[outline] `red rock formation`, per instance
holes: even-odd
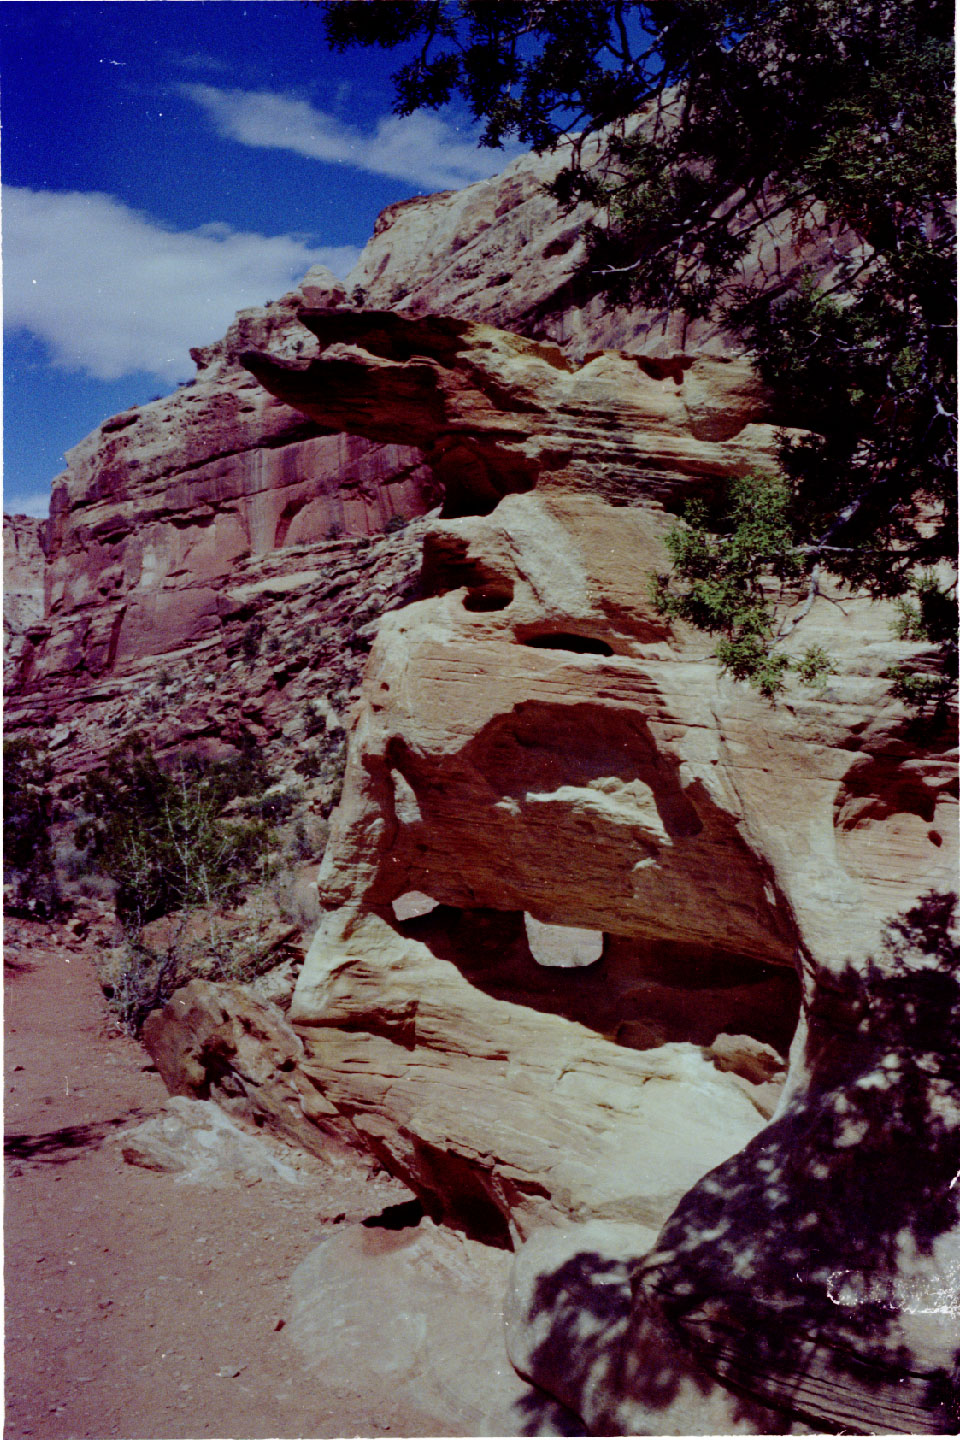
[[[317,687],[327,693],[353,688],[358,660],[342,642],[291,655],[299,627],[290,610],[312,611],[312,636],[373,617],[394,584],[407,585],[406,543],[399,533],[385,537],[384,583],[370,590],[369,540],[429,509],[439,494],[429,470],[411,448],[328,432],[266,393],[237,362],[244,346],[265,345],[277,356],[309,355],[316,345],[295,314],[306,297],[338,303],[343,287],[317,268],[298,290],[265,309],[242,312],[222,342],[194,353],[199,376],[170,396],[111,418],[69,452],[67,471],[53,483],[50,520],[45,524],[45,606],[19,650],[9,698],[8,726],[46,729],[58,770],[67,776],[90,765],[127,729],[137,725],[163,746],[197,738],[272,738],[283,752],[281,767],[293,758],[281,738],[292,694],[280,699],[291,676],[318,662]]]
[[[646,574],[663,566],[664,506],[725,476],[773,463],[781,415],[708,323],[697,335],[712,355],[684,353],[650,315],[612,316],[575,298],[576,225],[550,211],[535,178],[541,162],[517,162],[499,180],[393,211],[352,277],[350,301],[316,276],[276,308],[243,316],[223,343],[200,353],[197,385],[108,423],[73,453],[50,520],[47,613],[22,661],[14,724],[60,720],[50,736],[62,773],[84,768],[117,731],[144,717],[162,743],[255,741],[283,764],[314,739],[308,701],[338,726],[383,612],[352,726],[346,788],[320,878],[328,913],[306,961],[291,1008],[298,1080],[278,1082],[278,1104],[309,1125],[313,1087],[324,1128],[343,1122],[447,1220],[504,1245],[558,1219],[599,1217],[658,1227],[683,1197],[624,1310],[582,1291],[603,1353],[562,1396],[604,1434],[651,1428],[673,1382],[694,1408],[666,1423],[712,1429],[732,1415],[727,1381],[773,1406],[857,1426],[940,1424],[950,1342],[941,1319],[887,1325],[873,1374],[850,1368],[849,1328],[805,1329],[808,1284],[830,1285],[820,1270],[795,1285],[781,1272],[795,1242],[866,1282],[929,1284],[956,1259],[956,1019],[932,1024],[931,995],[953,1003],[944,926],[923,921],[925,893],[955,884],[956,772],[952,731],[917,737],[882,674],[911,648],[891,639],[887,614],[854,595],[809,617],[794,644],[824,643],[838,664],[820,694],[791,689],[777,708],[716,673],[704,638],[666,627],[647,597]],[[153,1044],[185,1072],[226,1034],[237,1084],[259,1067],[207,995],[152,1024]],[[514,1352],[545,1387],[558,1383],[547,1361],[583,1339],[560,1312],[566,1289],[544,1276],[558,1309],[519,1317],[541,1343]],[[442,497],[444,518],[371,540],[392,514],[421,514]],[[752,263],[797,265],[783,235],[765,237]],[[853,1183],[868,1214],[865,1251],[844,1209]],[[768,1308],[741,1304],[747,1280],[773,1277]],[[774,1124],[769,1120],[799,1002],[801,1018]],[[701,1406],[707,1369],[724,1383],[718,1406]],[[529,332],[527,338],[467,321],[485,314]],[[780,1348],[764,1370],[761,1338],[776,1323]],[[274,1077],[260,1074],[256,1105],[269,1114]],[[937,1195],[925,1190],[924,1152],[933,1154]],[[647,353],[585,355],[600,342]],[[904,1020],[890,1003],[900,983],[910,994]],[[271,393],[243,375],[241,356]]]
[[[612,311],[577,294],[584,208],[564,216],[542,189],[561,161],[530,156],[515,161],[499,176],[454,193],[423,197],[388,208],[346,286],[317,266],[296,291],[264,309],[241,312],[222,341],[193,351],[198,377],[170,397],[113,417],[70,451],[67,471],[55,481],[45,542],[49,559],[45,614],[11,675],[7,726],[54,729],[83,717],[84,744],[55,757],[64,772],[84,766],[114,738],[120,711],[157,663],[181,682],[181,706],[187,713],[205,708],[208,677],[233,657],[235,617],[271,628],[271,609],[234,602],[230,578],[243,570],[242,588],[254,584],[259,557],[275,577],[274,552],[380,532],[390,522],[429,511],[439,498],[436,479],[398,431],[395,403],[381,440],[358,440],[354,414],[320,425],[265,393],[238,364],[243,352],[267,353],[275,364],[307,365],[321,348],[296,319],[299,307],[387,306],[414,317],[429,313],[492,321],[524,334],[552,338],[577,360],[606,345],[652,354],[672,354],[685,343],[715,355],[729,354],[729,345],[713,321],[686,330],[646,312]],[[798,252],[786,221],[782,232],[763,235],[744,272],[833,263],[819,238],[807,236]],[[458,490],[482,487],[491,467],[459,438],[447,438],[433,454],[453,514]],[[708,473],[707,450],[719,438],[704,415],[698,459]],[[528,462],[521,454],[506,488],[523,488]],[[337,689],[339,679],[317,675],[318,686]],[[150,732],[150,713],[128,716]],[[507,475],[500,446],[495,474]],[[696,390],[694,376],[687,376],[686,397]],[[616,381],[612,372],[604,382],[609,396]],[[291,574],[306,568],[294,557]],[[648,455],[648,476],[658,460]]]
[[[5,514],[3,518],[4,546],[3,583],[4,685],[6,689],[16,673],[17,664],[26,642],[27,632],[42,619],[44,605],[45,559],[41,545],[41,522],[28,516]]]

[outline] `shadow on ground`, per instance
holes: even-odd
[[[53,1164],[63,1164],[77,1158],[81,1151],[97,1149],[110,1134],[136,1120],[146,1118],[146,1112],[137,1107],[125,1114],[108,1120],[81,1125],[72,1125],[36,1134],[10,1134],[4,1138],[4,1155],[13,1160]]]

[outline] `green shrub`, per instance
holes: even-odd
[[[210,762],[194,754],[181,757],[174,767],[165,770],[141,739],[133,735],[111,753],[105,767],[86,778],[82,799],[83,810],[95,817],[78,828],[78,844],[91,846],[96,865],[116,882],[116,914],[126,929],[134,931],[159,916],[199,905],[226,902],[235,896],[244,881],[260,867],[269,844],[269,832],[264,822],[235,822],[223,817],[227,803],[250,792],[262,775],[262,762]]]
[[[242,633],[240,646],[243,657],[248,667],[252,666],[258,656],[265,631],[265,626],[261,617],[255,615],[246,625]]]
[[[55,805],[51,790],[52,768],[46,755],[29,736],[19,736],[3,743],[3,805],[4,879],[14,887],[14,905],[24,907],[40,918],[49,918],[60,910],[62,902],[54,871],[51,829],[55,816]]]

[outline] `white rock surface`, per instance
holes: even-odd
[[[578,1433],[578,1425],[557,1403],[519,1380],[507,1357],[503,1326],[503,1299],[512,1257],[424,1221],[399,1231],[350,1225],[323,1242],[294,1272],[288,1334],[301,1353],[306,1371],[320,1383],[331,1366],[343,1371],[372,1372],[376,1379],[406,1393],[422,1413],[435,1417],[436,1435],[568,1435]]]

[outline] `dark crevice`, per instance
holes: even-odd
[[[614,652],[611,646],[604,641],[591,637],[568,633],[558,633],[533,636],[523,639],[520,643],[533,648],[562,650],[577,654],[591,654],[603,656],[612,656]]]
[[[485,613],[501,611],[509,607],[513,599],[512,586],[493,584],[475,587],[469,590],[462,602],[464,609],[472,613]]]
[[[413,1199],[388,1206],[377,1214],[363,1219],[360,1223],[367,1228],[376,1228],[395,1231],[418,1226],[426,1214],[422,1203],[418,1198]]]

